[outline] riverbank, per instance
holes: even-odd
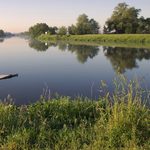
[[[61,41],[72,42],[81,42],[94,44],[108,46],[112,46],[116,45],[126,47],[124,46],[131,47],[137,47],[150,48],[150,34],[104,34],[86,35],[66,35],[62,36],[54,35],[44,35],[44,34],[40,36],[37,39],[44,42],[53,42],[51,41],[55,42],[61,40]]]
[[[137,94],[133,94],[134,87],[132,86],[134,82],[127,85],[128,89],[126,93],[122,88],[122,92],[111,96],[107,93],[105,97],[100,97],[98,101],[94,101],[77,98],[73,100],[67,97],[61,97],[49,100],[47,100],[44,98],[34,104],[18,106],[13,105],[15,104],[4,103],[0,102],[0,149],[10,149],[8,150],[18,149],[22,150],[27,149],[34,149],[38,150],[43,149],[61,149],[66,150],[70,149],[75,150],[82,149],[86,150],[91,149],[95,150],[100,149],[119,149],[124,150],[129,149],[148,150],[150,147],[150,109],[141,103],[141,93],[136,90]],[[103,87],[107,86],[102,82]]]

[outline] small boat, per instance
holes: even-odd
[[[0,80],[7,79],[11,78],[16,77],[19,75],[17,74],[0,74]]]

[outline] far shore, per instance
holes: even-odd
[[[39,40],[43,42],[58,42],[56,41],[72,42],[82,44],[98,45],[111,46],[125,47],[146,48],[150,48],[150,34],[97,34],[79,35],[55,35],[43,34],[37,38]]]

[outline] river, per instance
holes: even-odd
[[[51,98],[55,97],[57,95],[75,97],[86,97],[96,99],[101,95],[100,83],[103,79],[107,84],[108,90],[113,91],[113,80],[118,73],[123,74],[129,79],[138,78],[139,81],[141,81],[143,86],[149,88],[150,86],[150,49],[146,48],[132,48],[118,47],[96,46],[87,44],[85,45],[74,43],[75,44],[70,44],[62,42],[57,43],[43,43],[33,40],[16,37],[11,38],[0,40],[0,74],[18,74],[18,77],[11,78],[6,80],[0,80],[0,99],[3,100],[8,97],[8,99],[12,98],[14,103],[19,104],[27,104],[32,103],[40,99],[41,95]]]

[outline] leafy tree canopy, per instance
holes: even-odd
[[[42,34],[44,34],[49,31],[49,26],[45,23],[39,23],[29,28],[29,34],[33,37],[37,37],[41,35]]]
[[[53,27],[49,27],[49,33],[53,35],[56,34],[57,34],[57,32],[58,28],[55,26]]]
[[[115,8],[112,15],[111,16],[106,22],[105,24],[107,27],[107,32],[124,33],[136,33],[136,32],[138,25],[138,20],[139,12],[142,10],[138,9],[134,8],[136,7],[131,7],[125,3],[119,3]]]
[[[78,19],[77,17],[77,21],[76,25],[71,25],[73,26],[68,27],[68,30],[69,34],[74,34],[72,35],[77,34],[81,35],[84,34],[98,34],[99,32],[100,27],[99,26],[98,22],[97,22],[93,19],[89,19],[87,15],[85,14],[81,14],[83,15],[79,15]]]
[[[67,28],[64,26],[63,26],[59,28],[58,31],[58,35],[66,35],[67,33]]]
[[[137,33],[145,33],[150,34],[150,18],[144,18],[143,16],[139,18],[138,23]]]

